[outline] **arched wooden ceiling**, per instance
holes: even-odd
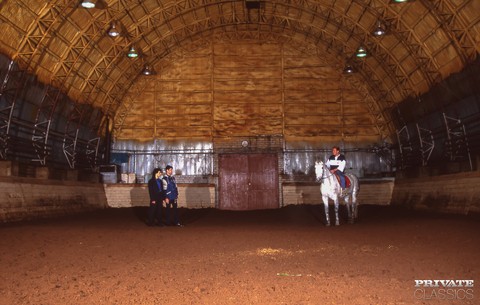
[[[230,0],[103,0],[102,8],[86,9],[79,6],[80,1],[54,0],[46,2],[34,0],[5,0],[0,5],[1,30],[0,51],[15,60],[22,66],[38,76],[40,80],[60,88],[76,101],[92,104],[103,109],[106,114],[114,115],[122,105],[129,90],[138,79],[144,65],[149,64],[159,69],[174,51],[213,35],[245,35],[242,33],[255,33],[260,37],[269,37],[306,49],[313,50],[317,55],[331,58],[340,69],[347,64],[353,64],[358,72],[353,77],[355,82],[364,84],[381,113],[408,97],[420,95],[451,74],[461,70],[476,58],[480,50],[480,0],[416,0],[405,3],[395,3],[391,0],[319,0],[261,1]],[[106,34],[113,22],[120,26],[122,36],[113,38]],[[354,53],[360,45],[367,47],[370,56],[356,60]],[[387,29],[387,35],[376,38],[372,33],[380,21]],[[133,60],[125,56],[132,45],[142,52],[138,59]]]

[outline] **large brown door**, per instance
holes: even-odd
[[[279,208],[278,181],[278,163],[276,154],[224,154],[219,156],[219,208],[226,210],[244,210],[267,209]]]

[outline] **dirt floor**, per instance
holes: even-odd
[[[147,209],[109,209],[73,217],[0,225],[0,304],[355,304],[480,304],[480,221],[478,217],[413,213],[389,207],[361,206],[359,213],[360,221],[352,225],[343,223],[340,227],[325,227],[322,222],[323,215],[321,206],[293,206],[276,210],[239,212],[212,210],[180,210],[185,227],[147,227],[143,221]],[[415,287],[415,279],[474,280],[474,287],[436,288]]]

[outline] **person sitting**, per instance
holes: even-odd
[[[329,158],[326,163],[326,165],[329,169],[331,173],[336,175],[340,178],[341,194],[339,195],[344,196],[346,193],[346,184],[344,171],[346,166],[346,160],[345,156],[341,153],[340,149],[337,145],[332,148],[332,154]]]

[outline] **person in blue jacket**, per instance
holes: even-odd
[[[166,224],[171,226],[170,212],[173,208],[173,226],[184,226],[180,222],[178,216],[178,206],[177,202],[178,196],[178,190],[175,178],[172,174],[173,174],[173,168],[171,165],[167,165],[165,169],[165,174],[166,174],[163,178],[163,188],[165,196],[166,210]]]

